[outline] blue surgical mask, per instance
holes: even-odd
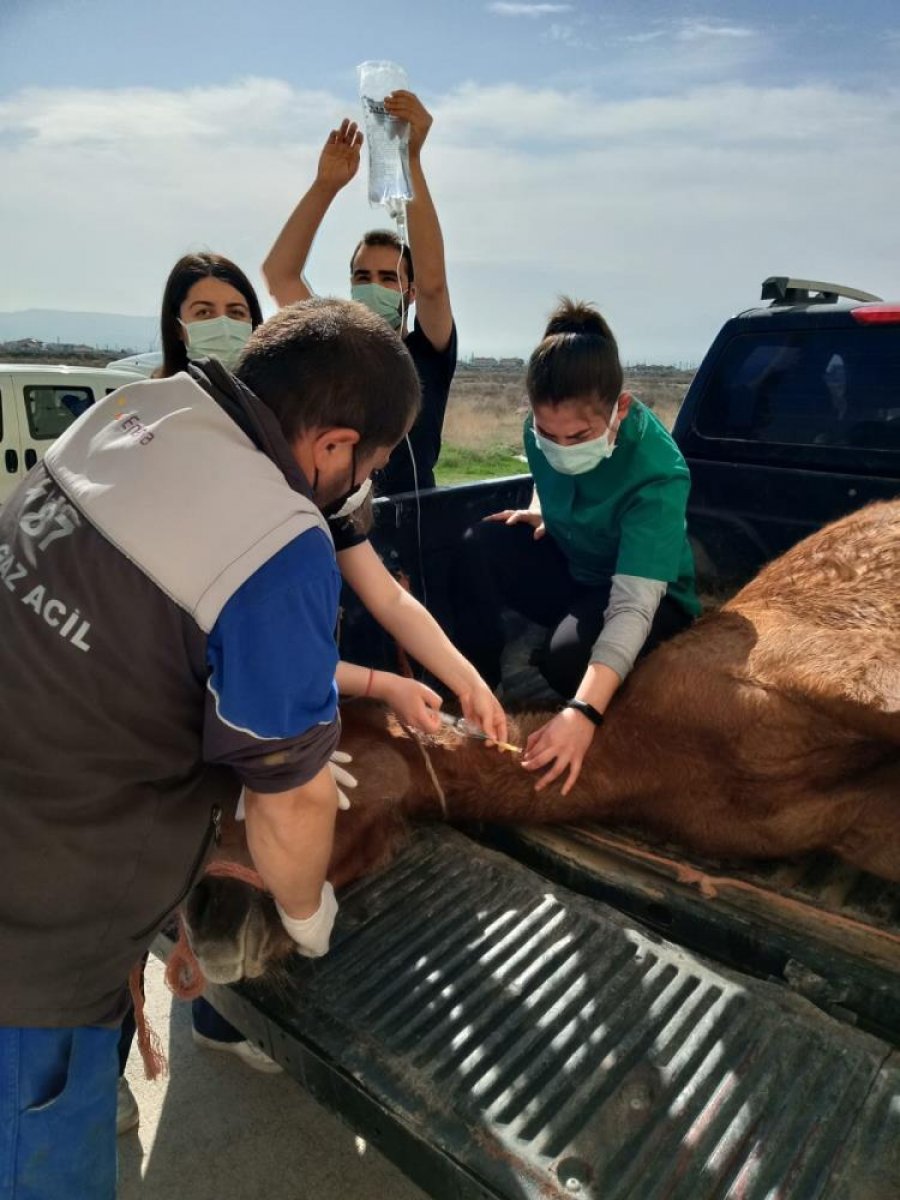
[[[383,318],[396,330],[400,329],[402,322],[402,294],[396,290],[374,283],[351,284],[351,298],[355,301],[360,302],[377,315]]]
[[[606,431],[598,437],[587,441],[566,446],[560,445],[541,436],[536,429],[532,429],[537,447],[544,455],[552,469],[562,474],[572,476],[588,472],[610,457],[615,449],[615,443],[610,440],[616,432],[620,423],[617,406],[612,420]]]
[[[209,357],[215,358],[229,371],[235,364],[252,333],[252,326],[249,322],[241,321],[223,315],[213,319],[181,323],[186,335],[186,352],[189,360],[196,361]]]

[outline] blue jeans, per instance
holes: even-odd
[[[0,1029],[0,1200],[114,1200],[116,1191],[116,1116],[117,1044],[120,1030],[95,1027],[55,1028],[4,1027]]]

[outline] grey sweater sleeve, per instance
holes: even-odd
[[[667,590],[667,583],[631,575],[617,574],[613,576],[609,602],[604,614],[604,624],[600,634],[591,651],[590,662],[605,664],[623,679],[628,675],[649,634],[656,612]]]

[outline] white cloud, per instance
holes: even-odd
[[[612,37],[618,53],[608,55],[604,65],[604,77],[609,82],[619,81],[628,93],[675,94],[713,82],[723,84],[756,79],[762,70],[768,75],[771,63],[780,53],[773,29],[725,23],[707,19],[653,19],[643,27]]]
[[[569,12],[573,10],[573,5],[564,3],[531,3],[506,2],[498,1],[487,5],[488,11],[498,15],[516,17],[522,16],[532,18]]]
[[[623,36],[620,40],[627,43],[642,44],[648,43],[669,36],[669,31],[662,28]]]
[[[627,44],[641,46],[662,40],[690,43],[723,41],[727,42],[755,40],[760,36],[758,31],[750,27],[731,25],[704,20],[682,18],[675,21],[657,21],[653,29],[621,36],[618,40]]]
[[[715,24],[705,21],[683,20],[676,36],[683,41],[694,41],[712,38],[742,39],[756,37],[756,31],[750,28],[741,26],[731,26],[723,24]]]
[[[150,88],[94,89],[62,89],[30,88],[0,106],[0,128],[16,129],[29,135],[36,144],[49,146],[92,143],[114,145],[128,138],[141,142],[187,142],[215,140],[224,137],[230,141],[291,138],[308,131],[297,125],[296,94],[289,84],[277,80],[249,79],[230,86],[185,89],[179,92]],[[333,106],[335,100],[325,93],[303,92],[299,117],[314,113],[320,105]]]
[[[585,38],[580,30],[572,25],[556,23],[552,23],[544,34],[544,39],[561,44],[568,47],[583,50],[588,50],[593,48],[592,44]]]
[[[894,210],[900,179],[895,133],[900,117],[900,89],[846,91],[830,86],[779,88],[714,85],[640,99],[612,100],[593,91],[466,84],[430,104],[436,120],[424,154],[429,180],[444,226],[452,291],[463,349],[486,353],[527,352],[558,292],[569,292],[603,304],[629,359],[697,356],[729,312],[753,302],[764,275],[782,273],[837,280],[890,296],[900,245]],[[171,263],[186,250],[204,245],[235,258],[259,284],[258,263],[311,178],[327,130],[354,109],[328,93],[296,90],[277,80],[249,80],[213,89],[29,89],[0,103],[0,310],[33,307],[152,313]],[[367,204],[361,177],[337,198],[317,240],[307,274],[318,291],[346,294],[348,254],[361,229],[387,222]]]

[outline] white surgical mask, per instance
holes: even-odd
[[[181,322],[186,336],[186,352],[189,360],[196,361],[209,357],[213,357],[229,370],[233,367],[252,333],[252,326],[249,322],[236,320],[224,315],[213,319],[196,321],[188,323]]]
[[[543,453],[552,469],[562,474],[571,476],[586,473],[610,457],[615,449],[615,443],[611,443],[611,438],[616,432],[620,423],[618,404],[612,419],[604,434],[587,441],[566,446],[560,445],[541,436],[536,429],[532,430],[538,449]]]
[[[402,294],[396,290],[374,283],[351,284],[351,298],[355,301],[360,302],[373,312],[387,321],[395,330],[399,330],[402,322]]]

